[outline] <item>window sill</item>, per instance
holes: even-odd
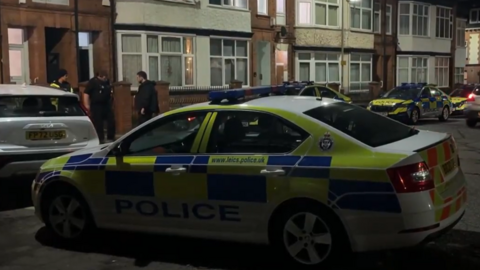
[[[427,39],[431,39],[431,37],[427,36],[412,35],[402,34],[397,35],[400,37],[405,37],[420,38]]]
[[[339,26],[332,26],[314,25],[298,25],[298,24],[294,26],[295,28],[318,29],[338,30],[341,30]]]
[[[187,1],[183,0],[179,1],[173,0],[160,0],[161,2],[165,2],[179,4],[191,5],[195,5],[196,3],[192,1]]]
[[[445,38],[439,37],[435,37],[435,39],[440,40],[446,40],[450,41],[453,39],[451,38]]]
[[[226,10],[236,11],[250,13],[250,10],[247,8],[241,8],[230,6],[224,6],[208,4],[207,6],[210,8]]]
[[[457,44],[456,48],[465,48],[466,50],[466,46],[458,45]]]
[[[358,33],[367,34],[374,34],[373,30],[369,29],[371,30],[360,29],[354,28],[350,28],[350,32]]]
[[[269,20],[270,16],[267,14],[260,13],[256,14],[256,17],[259,18],[268,18]]]

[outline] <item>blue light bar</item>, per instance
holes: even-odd
[[[401,83],[401,85],[399,86],[397,86],[397,88],[404,89],[417,89],[425,87],[428,84],[426,83]]]
[[[243,89],[241,88],[237,89],[233,89],[222,91],[213,91],[209,92],[208,97],[209,100],[219,102],[225,100],[233,101],[244,98],[248,96],[267,96],[271,94],[285,94],[286,88],[284,85],[274,86],[261,86]]]

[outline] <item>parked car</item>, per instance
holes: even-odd
[[[471,84],[469,85],[464,85],[454,90],[450,95],[451,98],[453,103],[453,113],[463,115],[466,107],[467,105],[467,101],[470,97],[470,100],[474,95],[473,93],[476,87],[476,86]]]
[[[20,175],[35,174],[43,163],[47,160],[85,148],[99,145],[99,140],[92,123],[86,113],[81,106],[77,95],[48,87],[29,85],[0,85],[0,179],[14,177]]]

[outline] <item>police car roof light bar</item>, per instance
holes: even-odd
[[[222,91],[211,91],[208,95],[208,99],[213,103],[219,103],[224,100],[228,100],[230,102],[235,102],[248,96],[253,96],[257,95],[261,97],[269,96],[271,94],[284,94],[286,89],[283,85],[275,86],[261,86],[243,89],[241,88],[237,89],[233,89]]]
[[[401,83],[401,85],[399,86],[397,86],[397,88],[406,89],[416,89],[425,87],[428,84],[426,83]]]

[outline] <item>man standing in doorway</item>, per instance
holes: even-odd
[[[152,118],[154,114],[159,112],[158,103],[157,93],[155,87],[155,82],[147,80],[147,74],[143,71],[139,71],[137,74],[137,80],[139,84],[138,91],[135,97],[135,108],[138,114],[138,121],[139,125],[144,123]]]
[[[57,79],[53,81],[50,85],[52,87],[59,88],[67,92],[69,92],[73,93],[73,89],[67,80],[68,78],[68,72],[64,69],[60,69],[57,76]]]
[[[94,125],[101,144],[105,143],[104,128],[104,122],[107,121],[107,142],[112,142],[115,138],[115,125],[113,113],[112,102],[111,87],[107,78],[107,74],[105,71],[97,72],[96,77],[89,80],[85,89],[83,98],[84,102],[84,105],[90,113]]]

